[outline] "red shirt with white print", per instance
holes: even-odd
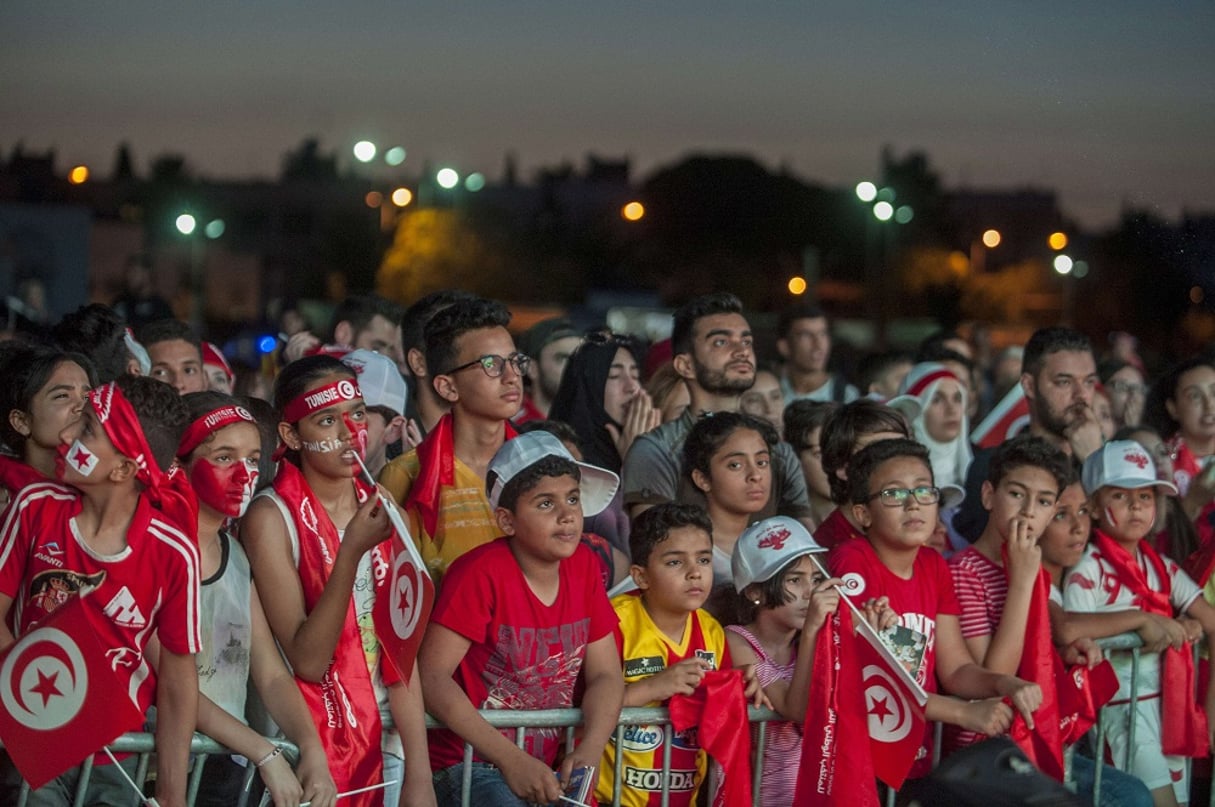
[[[201,647],[199,613],[200,562],[196,545],[159,513],[144,496],[140,496],[128,533],[126,549],[114,555],[102,555],[89,548],[74,523],[82,508],[82,496],[72,488],[52,481],[26,486],[6,510],[0,533],[0,591],[14,600],[9,620],[19,638],[82,589],[90,592],[86,602],[103,611],[124,641],[122,646],[107,648],[106,654],[133,701],[143,711],[154,702],[155,688],[143,651],[154,632],[169,652],[194,655]]]

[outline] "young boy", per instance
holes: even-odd
[[[1155,520],[1157,491],[1177,495],[1173,483],[1158,480],[1153,460],[1137,442],[1113,441],[1087,457],[1081,477],[1091,502],[1096,524],[1090,544],[1081,560],[1064,578],[1064,606],[1069,612],[1106,613],[1141,610],[1166,619],[1182,613],[1197,621],[1200,633],[1190,621],[1187,639],[1193,640],[1204,633],[1209,646],[1215,639],[1215,610],[1205,602],[1197,585],[1172,559],[1158,555],[1144,537],[1150,533]],[[1198,748],[1206,748],[1207,728],[1195,707],[1193,693],[1162,687],[1162,680],[1188,679],[1193,687],[1191,648],[1165,649],[1163,665],[1160,653],[1141,653],[1138,669],[1138,700],[1133,711],[1129,702],[1131,670],[1130,654],[1117,654],[1112,658],[1121,686],[1110,707],[1115,717],[1109,721],[1106,737],[1115,765],[1126,765],[1132,710],[1135,742],[1128,771],[1144,781],[1151,790],[1156,805],[1175,805],[1189,801],[1183,756],[1163,753],[1162,738],[1171,733]],[[1215,714],[1215,676],[1202,697],[1208,722]]]
[[[438,581],[450,564],[464,553],[499,536],[496,516],[485,496],[487,467],[495,454],[515,433],[508,421],[518,410],[523,393],[522,382],[531,358],[517,351],[508,329],[510,314],[502,303],[478,298],[458,301],[440,311],[425,325],[426,365],[435,393],[451,407],[416,449],[386,464],[378,479],[408,514],[411,530],[433,577]]]
[[[845,593],[865,605],[867,615],[895,649],[900,651],[919,683],[929,694],[926,712],[927,720],[944,722],[989,735],[1003,734],[1011,724],[1012,712],[1000,699],[1007,696],[1032,726],[1033,712],[1042,701],[1039,686],[1011,675],[994,673],[974,663],[962,638],[958,618],[960,611],[948,566],[939,553],[925,546],[936,526],[940,490],[935,486],[926,447],[909,439],[889,439],[873,443],[856,454],[849,463],[847,477],[851,489],[852,515],[866,532],[866,540],[850,541],[835,548],[830,557],[831,572],[845,581]],[[925,741],[910,775],[921,776],[929,773],[931,732],[926,731]],[[938,689],[959,697],[937,695]]]
[[[204,372],[201,342],[185,323],[171,318],[148,323],[139,331],[139,341],[148,352],[151,362],[150,376],[172,386],[182,395],[207,389],[207,380]]]
[[[426,710],[450,728],[430,734],[430,755],[438,804],[459,804],[465,741],[473,746],[472,802],[483,807],[556,802],[575,769],[595,767],[619,718],[623,686],[614,635],[616,620],[603,588],[595,583],[598,572],[592,552],[580,544],[584,502],[588,511],[608,505],[618,485],[617,476],[605,470],[575,462],[554,435],[534,431],[506,442],[492,459],[487,476],[487,493],[504,537],[471,550],[451,565],[444,579],[419,656]],[[530,710],[572,707],[580,673],[585,686],[582,702],[584,729],[580,744],[565,757],[558,776],[553,770],[564,731],[556,728],[528,728],[522,749],[514,743],[515,730],[496,730],[477,713],[478,709]]]
[[[618,596],[611,601],[620,623],[616,635],[624,665],[624,706],[664,706],[674,694],[692,695],[706,671],[732,668],[723,628],[702,608],[712,589],[712,524],[703,508],[666,502],[647,510],[635,519],[630,536],[631,573],[639,591]],[[636,807],[660,803],[665,734],[662,726],[631,726],[624,731],[621,806]],[[675,734],[670,748],[669,805],[676,807],[693,804],[707,765],[707,757],[697,744],[695,732]],[[612,802],[614,789],[615,739],[605,747],[595,797],[602,803]]]
[[[198,709],[198,682],[194,656],[199,649],[199,562],[191,514],[161,469],[171,465],[189,411],[171,386],[144,377],[124,376],[91,392],[80,421],[64,429],[57,474],[62,483],[42,482],[24,488],[9,508],[0,537],[0,648],[7,647],[65,602],[65,597],[36,597],[37,590],[52,577],[71,590],[66,597],[83,595],[87,607],[101,610],[120,646],[108,649],[117,675],[141,712],[156,704],[157,799],[160,805],[185,805],[187,757]],[[86,803],[129,803],[134,795],[111,765],[95,767]],[[33,793],[31,805],[70,804],[77,775],[73,770]],[[159,667],[153,677],[144,653],[153,633],[160,639]],[[133,775],[136,760],[133,756],[122,764]],[[10,609],[15,632],[7,630]]]
[[[989,670],[1015,675],[1027,641],[1027,618],[1041,567],[1041,553],[1038,542],[1055,513],[1058,496],[1068,480],[1070,459],[1044,439],[1025,435],[1000,445],[993,456],[988,477],[981,489],[984,508],[991,514],[982,535],[972,546],[953,556],[949,562],[960,609],[959,622],[963,639],[974,660]],[[962,732],[953,744],[958,748],[983,739],[973,732]]]

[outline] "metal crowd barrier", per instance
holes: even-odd
[[[1139,701],[1139,665],[1143,641],[1137,633],[1127,633],[1096,640],[1107,656],[1113,653],[1129,653],[1131,660],[1131,675],[1129,689],[1127,748],[1121,766],[1114,759],[1115,767],[1129,773],[1136,754],[1135,734],[1137,705]],[[1101,763],[1105,755],[1105,736],[1108,725],[1106,714],[1108,707],[1101,707],[1096,728],[1093,752],[1096,759],[1093,798],[1093,804],[1097,806],[1100,794],[1103,767]],[[1185,762],[1187,784],[1193,793],[1192,760],[1188,757]],[[1215,807],[1215,778],[1212,779],[1208,803],[1209,807]],[[1194,643],[1195,661],[1197,665],[1202,648],[1201,643]]]
[[[141,786],[146,782],[151,758],[154,752],[154,735],[150,733],[129,733],[121,736],[107,747],[115,754],[138,754],[136,774],[131,778]],[[212,756],[231,755],[232,751],[203,735],[196,733],[192,738],[190,750],[193,762],[188,781],[187,794],[187,805],[194,805],[201,782],[205,759]],[[79,768],[79,776],[73,796],[73,807],[83,807],[94,767],[93,757],[89,757]],[[298,762],[299,756],[298,748],[290,742],[274,738],[267,738],[269,742],[281,747],[293,768]],[[240,799],[234,807],[246,807],[249,795],[249,788],[256,769],[251,764],[247,766]],[[30,791],[28,785],[23,782],[18,795],[17,807],[26,807]],[[143,800],[132,789],[127,807],[136,807]]]

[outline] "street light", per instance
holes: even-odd
[[[862,181],[856,185],[855,192],[857,196],[862,202],[869,203],[875,200],[877,196],[877,188],[874,183],[867,181]]]
[[[450,190],[456,187],[459,182],[459,173],[453,169],[444,167],[436,173],[436,181],[439,186],[445,189]]]
[[[363,163],[369,163],[374,160],[378,150],[376,145],[372,141],[363,140],[356,142],[353,148],[353,154],[356,159]]]
[[[194,216],[188,213],[184,213],[177,216],[175,220],[176,229],[183,235],[189,236],[194,233],[197,226],[197,222]]]
[[[88,167],[82,164],[76,166],[71,169],[68,175],[68,182],[74,185],[79,185],[85,183],[89,177],[89,171]]]
[[[886,201],[879,201],[873,205],[872,211],[875,218],[882,222],[889,221],[894,215],[894,208],[892,204]]]
[[[1062,275],[1067,275],[1072,272],[1074,265],[1074,261],[1067,254],[1059,254],[1054,258],[1053,265],[1056,272]]]
[[[406,155],[406,149],[400,146],[395,146],[385,151],[385,162],[390,166],[397,166],[404,162]]]
[[[645,209],[641,202],[635,201],[631,201],[623,206],[621,213],[622,217],[631,222],[639,221],[645,214]]]

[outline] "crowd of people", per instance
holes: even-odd
[[[749,765],[713,725],[740,732],[748,703],[776,711],[763,748],[761,805],[814,804],[802,763],[810,702],[840,676],[815,663],[841,613],[856,609],[926,693],[925,719],[944,724],[945,755],[1011,730],[1045,774],[1061,779],[1063,747],[1073,745],[1072,780],[1090,798],[1100,771],[1100,804],[1188,804],[1193,793],[1186,759],[1209,756],[1215,681],[1197,669],[1192,645],[1215,639],[1215,362],[1196,356],[1152,380],[1133,349],[1101,357],[1081,332],[1047,327],[985,363],[958,333],[934,334],[913,351],[870,354],[851,378],[833,370],[831,322],[819,307],[797,304],[778,318],[775,356],[759,356],[747,312],[731,293],[704,294],[674,311],[670,339],[658,342],[553,318],[514,334],[506,305],[461,291],[439,291],[404,307],[371,295],[344,300],[327,330],[300,328],[280,345],[273,380],[234,368],[222,351],[171,317],[129,324],[115,309],[94,303],[63,318],[46,339],[0,342],[0,488],[0,652],[77,602],[93,614],[119,687],[147,717],[156,745],[155,797],[162,807],[185,804],[190,735],[197,729],[234,752],[207,758],[197,805],[236,804],[249,765],[276,806],[352,804],[455,805],[469,781],[474,805],[601,803],[694,805],[713,769],[717,804],[751,799],[738,774]],[[404,669],[383,634],[401,539],[412,542],[437,594]],[[1117,688],[1088,700],[1108,701],[1106,747],[1098,748],[1064,704],[1071,679],[1082,690],[1111,664]],[[572,708],[584,715],[574,743],[557,727],[498,730],[484,711]],[[137,760],[96,758],[85,803],[128,803]],[[624,706],[667,706],[696,720],[616,730]],[[30,805],[69,805],[80,772],[74,768],[29,793]],[[1098,639],[1137,632],[1143,645],[1133,687],[1129,656],[1102,653]],[[974,424],[1005,409],[1024,412],[1023,427],[989,431],[982,447],[972,443]],[[932,730],[927,730],[908,772],[913,781],[932,772]],[[3,784],[15,795],[24,774],[4,757]],[[269,738],[279,734],[301,751],[294,768]],[[863,778],[846,783],[861,804],[880,786]],[[427,732],[426,713],[444,726]]]

